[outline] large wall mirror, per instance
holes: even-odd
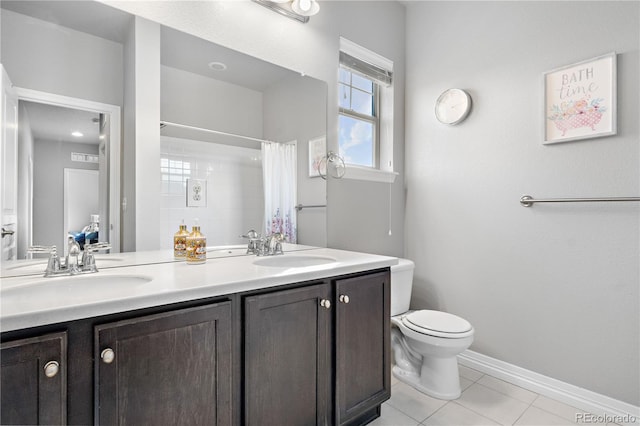
[[[1,18],[2,63],[14,86],[19,88],[18,194],[15,257],[25,258],[27,247],[32,244],[64,245],[65,234],[91,222],[90,214],[99,214],[101,233],[119,250],[121,199],[119,193],[134,182],[122,180],[120,151],[128,143],[120,123],[127,125],[127,112],[123,108],[126,90],[132,90],[132,82],[127,82],[123,70],[127,39],[134,21],[131,15],[95,1],[2,1]],[[160,249],[170,248],[171,236],[183,220],[190,225],[197,217],[211,245],[242,244],[241,234],[251,228],[266,232],[265,202],[270,196],[263,184],[264,169],[261,146],[261,140],[295,144],[297,165],[297,205],[326,205],[325,181],[310,174],[309,145],[315,146],[326,136],[327,84],[170,28],[161,27],[161,106],[157,124],[161,142],[161,180],[157,186],[160,193]],[[296,209],[298,244],[326,246],[326,208]],[[206,182],[206,203],[189,205],[187,190],[188,182]],[[83,124],[90,128],[82,138],[70,134]],[[24,152],[24,136],[32,138],[31,151]],[[86,210],[78,193],[86,193],[86,204],[94,203]],[[69,224],[70,212],[79,219],[77,224]],[[73,194],[75,199],[66,201],[64,189]],[[98,185],[88,186],[95,176]]]

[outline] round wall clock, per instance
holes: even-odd
[[[463,121],[468,115],[471,109],[471,97],[467,92],[461,89],[452,88],[445,90],[438,98],[435,107],[435,114],[437,119],[444,124],[454,125]]]

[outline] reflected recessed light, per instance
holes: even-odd
[[[77,137],[82,137],[83,135],[84,134],[78,131],[75,131],[71,133],[72,136]]]
[[[291,5],[291,9],[296,13],[303,16],[312,16],[318,13],[320,8],[318,2],[315,0],[293,0]]]
[[[223,71],[227,69],[227,65],[225,63],[219,62],[210,62],[208,65],[210,69],[211,69],[215,71]]]

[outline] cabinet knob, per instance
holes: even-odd
[[[44,369],[44,373],[46,377],[51,378],[55,377],[59,371],[59,363],[56,361],[50,361],[45,364]]]
[[[330,309],[331,305],[331,302],[327,299],[323,299],[320,301],[320,305],[325,308],[328,309]]]
[[[339,297],[339,301],[343,303],[348,304],[350,300],[348,295],[340,295]]]
[[[115,358],[115,354],[113,350],[111,348],[107,348],[102,351],[100,356],[103,362],[107,364],[108,364],[112,363]]]

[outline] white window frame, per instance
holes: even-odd
[[[377,115],[378,119],[377,134],[378,145],[377,152],[377,168],[373,168],[353,165],[347,165],[344,178],[380,182],[393,183],[398,173],[394,172],[393,163],[393,115],[394,85],[387,86],[377,83],[378,91]],[[343,37],[340,37],[340,51],[383,69],[393,72],[393,62],[386,58],[355,43]],[[340,87],[336,84],[336,90]]]
[[[350,166],[371,168],[376,169],[380,169],[380,144],[379,140],[380,106],[380,85],[369,77],[361,75],[361,76],[373,82],[372,83],[373,111],[371,115],[359,113],[351,109],[339,107],[339,115],[371,123],[373,126],[372,145],[373,155],[371,167],[346,163]],[[352,74],[356,74],[360,75],[359,73],[341,65],[340,68],[343,68]],[[350,81],[349,88],[354,89]],[[339,81],[338,85],[345,84]],[[353,96],[351,92],[349,96]]]

